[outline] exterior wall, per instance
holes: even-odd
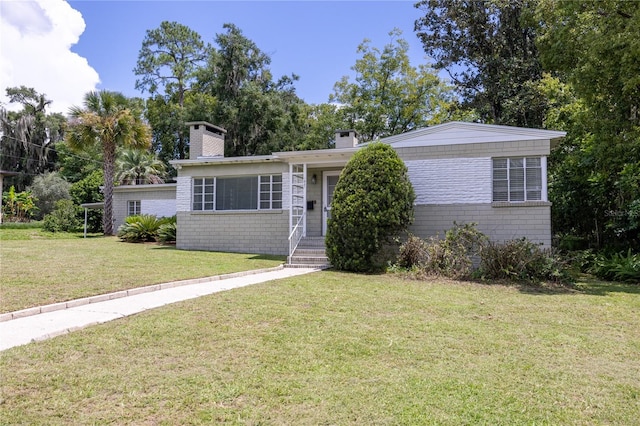
[[[412,147],[402,147],[394,148],[403,161],[442,158],[506,157],[515,156],[548,156],[550,152],[550,140],[524,140],[526,141],[508,142],[498,142],[467,144],[447,145]]]
[[[288,165],[283,163],[268,163],[235,164],[225,164],[210,166],[183,167],[177,180],[176,200],[177,216],[177,238],[176,247],[180,249],[287,255],[288,251],[289,219],[289,187]],[[192,177],[252,176],[283,173],[283,210],[206,211],[192,211]]]
[[[164,216],[168,217],[176,214],[176,184],[159,184],[157,185],[135,185],[119,186],[114,188],[113,201],[113,207],[114,229],[117,233],[117,228],[124,223],[124,219],[128,216],[128,201],[141,201],[141,213],[146,214],[153,214],[160,217]]]
[[[288,255],[289,216],[288,211],[284,210],[272,210],[274,211],[212,212],[177,212],[177,238],[176,247],[180,249],[269,254],[276,255]]]
[[[536,243],[542,243],[544,247],[551,247],[551,231],[550,202],[529,202],[518,206],[500,207],[490,204],[459,204],[419,205],[415,206],[415,222],[410,228],[410,232],[423,238],[438,235],[442,238],[446,230],[452,227],[454,221],[460,224],[472,222],[478,223],[478,230],[484,233],[493,241],[501,242],[524,237]]]
[[[408,174],[416,194],[416,204],[437,204],[474,203],[492,203],[492,158],[442,158],[440,159],[428,159],[409,161],[404,161],[408,169]]]

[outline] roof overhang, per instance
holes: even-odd
[[[356,151],[357,152],[360,148],[354,147],[355,148],[332,149],[313,150],[303,151],[297,151],[279,152],[274,154],[283,161],[290,164],[296,164],[296,163],[312,165],[333,166],[341,166],[346,164]]]
[[[114,192],[124,192],[145,191],[149,190],[151,191],[174,190],[178,184],[174,183],[168,183],[166,184],[152,184],[130,185],[119,185],[114,187]]]
[[[220,156],[216,157],[200,157],[196,159],[182,160],[171,160],[169,163],[177,168],[195,166],[211,165],[234,164],[247,164],[256,163],[277,162],[281,161],[276,155],[264,155],[262,156],[253,156],[231,157],[224,157]]]

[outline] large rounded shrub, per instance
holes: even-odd
[[[355,153],[342,172],[334,192],[331,208],[331,218],[328,222],[326,241],[327,255],[332,265],[338,269],[359,272],[365,272],[377,270],[384,266],[384,261],[379,255],[382,249],[412,223],[415,195],[407,174],[407,168],[397,154],[389,145],[377,142],[372,143]]]

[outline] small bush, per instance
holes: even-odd
[[[80,230],[82,225],[77,216],[77,208],[71,200],[67,199],[57,200],[53,211],[44,217],[43,226],[43,230],[51,232],[76,232]]]
[[[158,231],[158,241],[164,243],[175,243],[177,234],[176,227],[176,216],[167,219],[167,221],[159,226]]]
[[[518,281],[536,282],[545,280],[562,283],[567,283],[573,280],[567,267],[560,257],[550,252],[543,252],[539,246],[526,239],[526,238],[500,243],[488,242],[482,250],[480,266],[477,275],[481,276],[486,279],[504,279]]]
[[[616,281],[634,283],[640,283],[640,254],[635,254],[629,249],[627,253],[615,253],[609,256],[603,255],[597,255],[589,271],[599,278]]]
[[[158,234],[158,230],[163,223],[162,219],[158,219],[156,216],[144,214],[130,216],[125,219],[125,223],[118,228],[117,236],[124,241],[129,242],[149,242],[156,241]]]
[[[477,259],[488,239],[484,234],[476,229],[477,224],[471,223],[460,225],[454,222],[454,226],[450,229],[446,231],[444,241],[433,237],[427,245],[428,258],[425,267],[425,272],[432,274],[443,275],[452,278],[468,278],[473,271],[474,259]]]
[[[398,266],[405,268],[421,267],[428,261],[428,247],[424,240],[412,234],[410,234],[406,242],[401,245],[399,249],[398,262]]]

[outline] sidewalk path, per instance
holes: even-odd
[[[47,339],[92,325],[106,322],[165,305],[218,292],[273,280],[305,274],[320,270],[309,268],[285,268],[266,272],[223,279],[214,276],[209,281],[163,289],[99,302],[85,304],[68,308],[0,322],[0,351],[32,342]]]

